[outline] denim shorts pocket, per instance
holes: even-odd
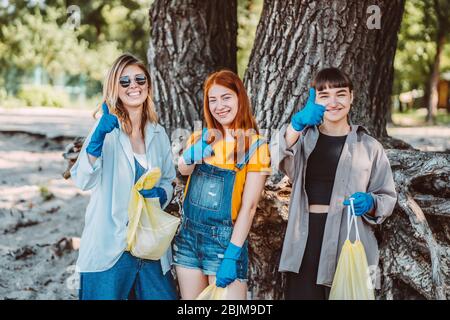
[[[216,241],[220,246],[221,248],[225,249],[228,247],[230,240],[231,242],[232,230],[228,231],[227,229],[226,231],[222,231],[218,233],[215,237]]]

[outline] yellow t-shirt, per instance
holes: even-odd
[[[232,220],[235,221],[238,215],[241,206],[242,198],[247,172],[261,172],[268,175],[272,172],[270,164],[270,156],[268,144],[266,143],[261,144],[249,159],[246,165],[240,170],[236,169],[234,157],[230,156],[234,151],[235,141],[229,141],[221,140],[213,144],[214,155],[204,159],[205,163],[224,169],[232,170],[236,171],[234,186],[233,190],[231,210]],[[192,136],[188,139],[187,149],[190,145],[189,141],[198,141],[198,138],[201,132],[194,132]],[[252,137],[250,146],[260,138],[264,138],[259,135],[253,135]],[[189,176],[185,189],[185,195],[187,194],[190,178]]]

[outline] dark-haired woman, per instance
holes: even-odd
[[[352,82],[343,72],[335,68],[328,68],[320,71],[313,80],[306,105],[298,112],[294,114],[289,125],[282,128],[278,135],[274,136],[271,147],[272,160],[278,168],[287,175],[293,183],[289,212],[289,218],[282,251],[279,272],[287,272],[285,292],[285,299],[328,299],[340,253],[347,234],[346,216],[350,198],[354,199],[355,214],[363,219],[357,219],[360,238],[365,248],[369,266],[367,283],[379,287],[378,260],[378,248],[372,225],[381,224],[393,211],[396,201],[396,192],[389,161],[382,146],[363,126],[351,124],[348,117],[354,95]],[[355,229],[349,234],[352,242],[355,238]]]

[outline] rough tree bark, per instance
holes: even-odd
[[[365,0],[361,1],[298,1],[294,0],[280,1],[268,1],[264,3],[263,10],[249,64],[245,77],[245,83],[250,93],[258,122],[262,128],[277,128],[287,122],[293,112],[306,101],[308,89],[313,76],[321,68],[330,66],[339,67],[347,73],[353,81],[356,94],[351,114],[355,122],[365,124],[376,137],[386,136],[386,118],[390,104],[393,76],[393,63],[397,40],[397,36],[403,12],[404,0],[386,1]],[[373,5],[378,6],[381,17],[379,29],[368,29],[376,26],[376,11],[367,10]]]
[[[236,0],[225,1],[217,0],[204,1],[200,0],[186,0],[182,1],[162,0],[155,0],[150,11],[150,19],[152,27],[148,56],[152,78],[155,104],[162,124],[169,133],[178,128],[194,129],[194,122],[202,119],[202,109],[203,105],[202,86],[208,74],[217,69],[223,67],[236,71],[237,35],[237,5]]]
[[[410,151],[391,149],[387,151],[393,171],[398,195],[398,202],[392,217],[378,230],[378,237],[381,243],[380,248],[381,266],[383,277],[383,285],[378,297],[389,299],[448,299],[450,295],[450,202],[450,154],[443,153]]]

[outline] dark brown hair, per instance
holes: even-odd
[[[311,84],[311,86],[315,88],[317,92],[318,91],[324,90],[328,88],[335,88],[348,87],[350,92],[354,91],[353,90],[353,86],[352,82],[348,76],[342,71],[340,69],[331,67],[332,68],[325,68],[319,71],[316,75]]]

